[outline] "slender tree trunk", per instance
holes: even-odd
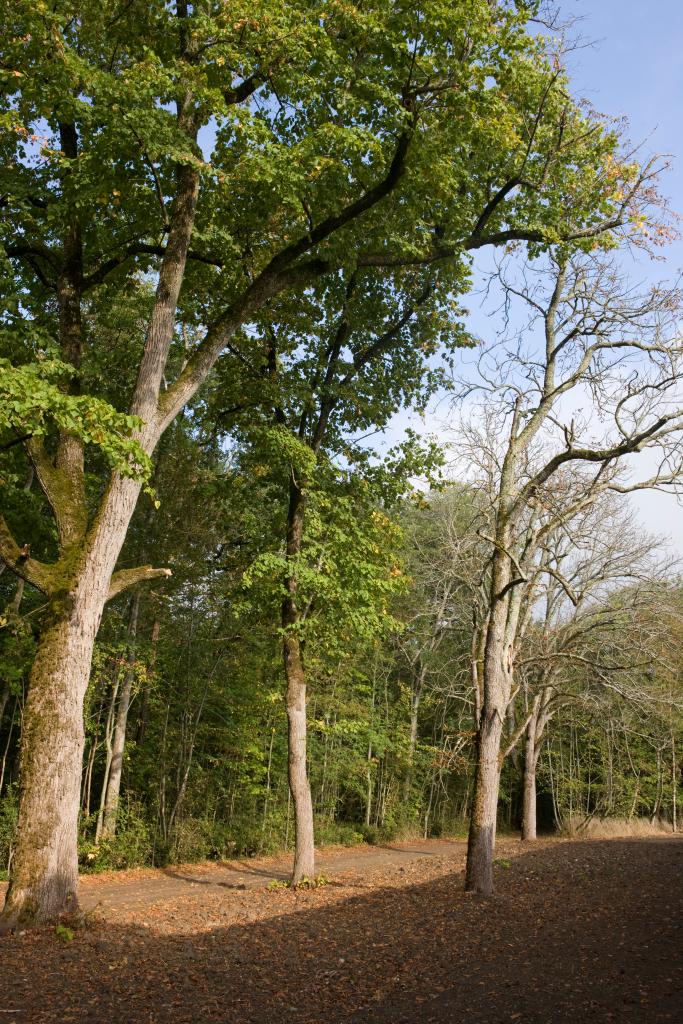
[[[10,696],[10,687],[8,682],[4,682],[0,691],[0,726],[1,726],[6,706]]]
[[[99,845],[102,835],[107,787],[113,752],[113,738],[115,711],[120,682],[120,672],[116,666],[113,677],[111,693],[105,726],[105,744],[106,754],[100,794],[100,799],[97,817],[95,836],[95,843]]]
[[[313,878],[315,873],[315,856],[312,800],[307,768],[306,683],[301,657],[300,643],[297,636],[291,633],[285,636],[283,643],[287,683],[286,700],[288,723],[288,765],[289,783],[294,809],[295,833],[295,853],[291,884],[297,884],[304,878]]]
[[[106,840],[114,836],[116,828],[128,716],[135,670],[135,649],[140,599],[139,592],[132,596],[128,632],[129,641],[126,667],[120,694],[113,736],[111,761],[107,781],[103,819],[102,838]]]
[[[403,800],[407,803],[410,797],[412,784],[414,760],[417,743],[419,713],[426,669],[420,665],[411,695],[410,706],[410,720],[408,753],[406,769],[403,784]]]
[[[676,754],[675,734],[672,727],[671,742],[671,762],[672,784],[672,830],[675,834],[677,830],[677,777],[678,771],[677,767]]]
[[[371,825],[372,799],[373,794],[372,773],[372,744],[369,742],[367,751],[366,762],[367,766],[366,771],[367,775],[365,815],[364,820],[367,827]]]
[[[538,753],[536,735],[536,718],[534,715],[527,726],[525,741],[524,758],[523,788],[522,827],[522,841],[529,842],[537,839],[537,793],[536,786]]]
[[[149,702],[151,686],[151,682],[154,676],[156,670],[157,650],[161,624],[159,619],[155,618],[152,629],[151,638],[151,644],[149,664],[145,676],[145,681],[142,693],[140,708],[140,713],[135,736],[135,742],[138,746],[142,743],[146,731],[149,714]]]
[[[11,745],[11,741],[20,698],[16,697],[14,703],[8,734],[0,766],[0,796],[2,793],[4,784],[7,761]]]
[[[657,788],[654,806],[651,817],[651,824],[654,824],[660,813],[661,802],[662,798],[663,786],[662,755],[661,749],[658,749],[656,753],[657,763]]]
[[[297,885],[303,878],[313,878],[315,873],[314,826],[311,790],[307,770],[307,725],[306,682],[301,645],[298,629],[300,618],[297,602],[297,579],[293,572],[285,582],[287,592],[282,604],[283,654],[286,683],[286,706],[288,722],[288,773],[290,790],[294,807],[295,831],[295,853],[291,884]],[[305,509],[305,496],[303,490],[292,477],[290,485],[287,538],[287,556],[294,561],[301,554]]]

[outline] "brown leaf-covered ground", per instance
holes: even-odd
[[[100,905],[90,925],[66,942],[48,928],[0,939],[0,1020],[157,1024],[204,1021],[231,1024],[289,1024],[351,1022],[355,1024],[547,1024],[558,1021],[652,1024],[683,1021],[683,840],[674,838],[597,841],[543,841],[529,850],[513,839],[498,844],[495,897],[486,901],[462,893],[463,843],[442,841],[326,854],[321,865],[331,884],[311,892],[266,891],[265,884],[286,867],[278,860],[136,873],[84,880],[84,905]]]

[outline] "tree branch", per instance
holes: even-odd
[[[51,591],[52,575],[50,567],[30,557],[30,546],[27,544],[21,547],[16,542],[3,516],[0,514],[0,556],[7,567],[19,577],[34,586],[48,597]]]
[[[157,568],[147,565],[142,567],[120,570],[112,575],[107,600],[108,602],[125,590],[139,583],[155,579],[172,577],[172,572],[170,568]]]

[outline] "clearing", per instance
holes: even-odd
[[[490,901],[467,896],[461,891],[465,843],[445,840],[321,852],[318,868],[330,883],[314,891],[266,890],[267,881],[286,875],[288,861],[283,858],[88,877],[82,883],[83,907],[93,911],[91,926],[70,936],[50,928],[0,938],[0,962],[4,982],[0,1005],[1,1019],[35,1023],[60,1021],[150,1024],[213,1022],[228,1024],[461,1024],[547,1024],[574,1021],[650,1024],[679,1020],[683,1001],[683,838],[601,840],[542,840],[530,848],[513,839],[502,839],[497,846],[496,895]]]

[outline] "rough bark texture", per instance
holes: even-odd
[[[58,621],[44,635],[33,665],[23,719],[19,816],[12,873],[3,916],[4,925],[15,926],[26,921],[39,921],[77,910],[78,869],[75,843],[80,799],[80,780],[84,741],[83,724],[83,700],[88,682],[93,644],[100,618],[92,602],[77,603],[67,621]]]

